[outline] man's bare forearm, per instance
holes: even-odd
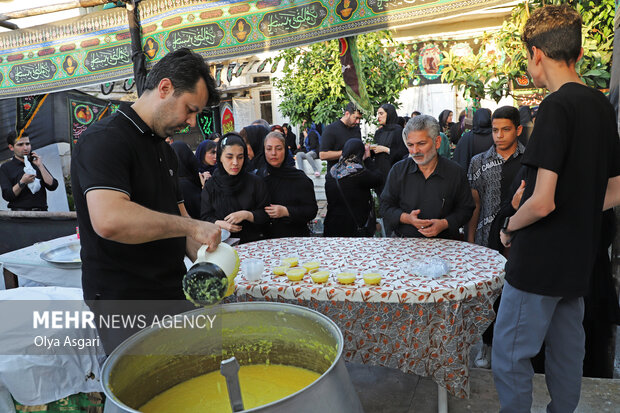
[[[109,197],[98,196],[95,192],[103,191],[92,191],[87,193],[87,201],[93,227],[98,235],[106,239],[129,244],[138,244],[168,238],[188,236],[192,233],[193,228],[192,219],[170,214],[166,214],[151,210],[131,201],[126,195]]]
[[[337,160],[341,157],[342,151],[321,151],[319,154],[320,159],[323,160],[329,161],[333,160]]]

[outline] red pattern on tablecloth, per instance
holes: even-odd
[[[237,292],[274,298],[280,296],[289,299],[301,298],[307,299],[373,302],[415,303],[438,302],[468,299],[481,294],[489,295],[503,285],[505,258],[496,251],[472,244],[457,241],[433,239],[377,238],[289,238],[262,241],[236,246],[240,258],[260,258],[266,263],[262,279],[257,282],[248,282],[242,274],[237,278]],[[280,264],[281,258],[299,256],[299,264],[309,261],[320,261],[321,268],[333,272],[326,284],[315,284],[307,274],[301,282],[290,282],[286,276],[274,276],[272,269]],[[437,279],[432,279],[407,273],[401,268],[404,263],[431,257],[442,258],[450,264],[450,274]],[[384,276],[379,286],[366,286],[360,273],[379,269]],[[337,283],[336,274],[344,270],[352,270],[360,272],[354,285],[344,285]]]
[[[469,397],[469,350],[495,317],[492,305],[503,284],[505,258],[495,251],[471,244],[456,241],[428,239],[362,238],[288,238],[263,241],[236,246],[241,258],[262,258],[265,262],[265,272],[259,282],[249,282],[241,275],[237,277],[237,300],[242,301],[265,300],[291,303],[309,307],[330,317],[342,330],[344,338],[343,356],[347,361],[398,368],[403,371],[431,377],[456,397]],[[274,277],[272,270],[282,258],[298,255],[300,263],[319,260],[322,268],[332,270],[333,274],[327,284],[314,284],[308,275],[300,282],[291,282],[285,277]],[[400,269],[403,262],[432,256],[443,258],[451,264],[450,275],[436,280],[407,274]],[[361,272],[379,268],[384,275],[380,286],[365,286],[360,274],[355,284],[348,286],[337,283],[334,274],[344,268]]]

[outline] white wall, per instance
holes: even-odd
[[[412,87],[402,91],[399,98],[400,107],[397,111],[399,116],[410,116],[412,112],[416,110],[422,113],[438,118],[439,114],[445,109],[451,110],[454,114],[453,121],[456,121],[461,110],[465,109],[468,103],[457,93],[451,85],[445,84],[432,84],[420,86]],[[487,108],[493,111],[501,106],[508,105],[512,106],[514,101],[512,97],[502,98],[499,103],[489,99],[483,99],[481,102],[481,107]]]

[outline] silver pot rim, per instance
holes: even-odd
[[[300,314],[307,313],[311,313],[323,322],[325,326],[334,333],[338,341],[337,355],[327,370],[316,380],[312,383],[296,392],[276,401],[250,409],[244,410],[242,412],[256,412],[278,404],[285,401],[314,386],[319,385],[322,378],[330,373],[336,366],[342,357],[344,345],[344,337],[339,327],[327,316],[315,310],[301,306],[287,303],[260,301],[255,301],[251,302],[242,302],[221,304],[220,306],[225,308],[227,312],[239,311],[249,307],[251,309],[260,309],[260,306],[264,310],[290,312]],[[153,334],[161,328],[157,328],[140,330],[124,341],[116,348],[112,352],[107,358],[101,368],[101,382],[106,399],[125,411],[129,413],[142,413],[126,405],[116,397],[110,389],[109,383],[110,375],[114,366],[126,348],[142,338],[142,336]],[[183,314],[203,311],[202,307],[189,311]]]

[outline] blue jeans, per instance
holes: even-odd
[[[519,290],[505,282],[494,332],[492,351],[492,367],[495,385],[498,393],[501,413],[515,413],[530,412],[532,401],[532,381],[534,373],[530,359],[536,355],[544,342],[546,346],[545,357],[545,377],[551,400],[547,408],[548,413],[566,413],[574,411],[579,401],[583,363],[585,352],[585,334],[583,328],[584,303],[583,298],[567,298],[538,295]]]

